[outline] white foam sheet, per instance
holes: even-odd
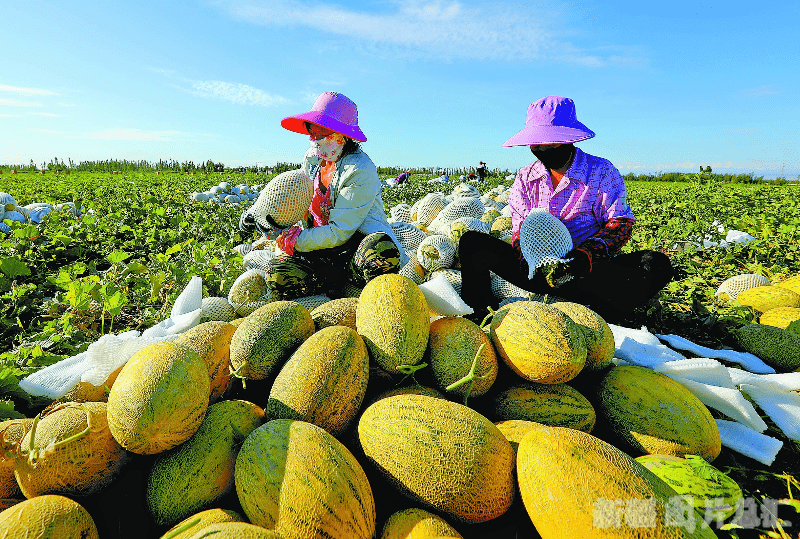
[[[626,338],[644,345],[651,345],[658,346],[662,344],[656,336],[649,332],[645,326],[640,329],[627,328],[625,327],[612,324],[608,324],[614,337],[615,343],[615,347],[619,348],[622,342]]]
[[[678,376],[666,374],[683,385],[704,404],[721,412],[732,419],[737,421],[760,433],[764,432],[768,427],[752,405],[737,389],[722,387],[700,383],[689,379]]]
[[[685,358],[678,353],[661,344],[655,345],[643,343],[625,335],[620,341],[615,350],[615,356],[619,358],[644,367],[653,368],[666,362]]]
[[[726,367],[716,360],[709,358],[688,358],[684,359],[665,362],[652,368],[665,374],[679,376],[686,379],[705,384],[732,389],[736,389]]]
[[[90,383],[95,386],[100,386],[106,382],[110,374],[125,364],[138,351],[151,344],[158,342],[175,340],[180,334],[175,334],[154,338],[141,337],[135,330],[118,335],[105,335],[90,345],[87,351],[86,371],[80,376],[80,381]]]
[[[185,288],[174,302],[170,315],[173,319],[177,316],[184,315],[201,308],[202,298],[202,279],[197,276],[193,276],[187,284]]]
[[[727,369],[732,381],[735,385],[748,384],[761,387],[786,390],[787,391],[796,391],[800,390],[800,372],[768,374],[755,374],[733,367],[728,367]]]
[[[795,441],[800,441],[800,397],[797,393],[781,390],[755,386],[743,383],[740,387],[743,392],[747,393],[756,403],[784,433],[787,437]]]
[[[19,387],[31,395],[56,399],[64,395],[71,389],[80,382],[82,373],[86,370],[86,351],[63,360],[44,368],[19,381]]]
[[[716,419],[722,444],[724,446],[768,466],[772,465],[779,451],[783,445],[782,441],[757,432],[742,424],[732,421]]]
[[[687,351],[699,357],[722,359],[728,361],[739,364],[749,371],[760,374],[771,374],[777,372],[755,355],[750,353],[731,350],[716,350],[696,344],[681,336],[669,334],[665,335],[658,334],[657,337],[665,341],[674,348]]]
[[[454,288],[443,274],[440,274],[432,279],[419,285],[420,290],[422,291],[431,312],[443,316],[458,316],[474,313],[473,309],[463,301],[457,293]]]

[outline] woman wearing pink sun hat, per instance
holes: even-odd
[[[659,251],[620,252],[631,236],[635,218],[626,198],[626,187],[620,173],[608,160],[585,153],[573,144],[594,137],[595,133],[577,119],[573,99],[547,95],[528,106],[525,127],[505,142],[503,147],[528,146],[538,160],[518,171],[508,201],[512,219],[512,244],[479,232],[467,231],[460,239],[459,252],[462,274],[462,299],[476,311],[473,320],[486,314],[488,307],[496,308],[498,303],[490,288],[490,271],[524,290],[554,296],[588,306],[610,321],[621,321],[650,300],[671,280],[673,272],[669,258]],[[530,278],[528,264],[521,254],[520,233],[523,222],[533,209],[545,210],[564,224],[569,233],[573,249],[562,256],[562,262],[541,267]]]
[[[281,233],[276,242],[284,254],[270,261],[267,271],[267,282],[275,299],[288,299],[325,293],[337,296],[347,282],[360,288],[377,275],[395,272],[408,260],[387,220],[381,195],[381,185],[375,165],[358,144],[367,140],[358,124],[358,114],[356,104],[341,93],[325,92],[319,96],[310,111],[282,119],[281,126],[290,131],[307,135],[311,146],[304,155],[302,171],[313,180],[314,193],[303,228],[294,226]]]

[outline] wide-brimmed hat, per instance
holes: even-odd
[[[595,133],[577,120],[574,102],[569,98],[554,96],[547,96],[531,104],[527,109],[526,122],[525,128],[520,131],[505,142],[502,147],[544,144],[563,144],[577,142],[594,137]]]
[[[368,140],[358,126],[358,119],[357,108],[354,102],[342,94],[334,92],[325,92],[319,96],[309,112],[287,117],[281,120],[281,126],[288,130],[303,134],[308,134],[304,123],[309,122],[329,129],[361,142]]]

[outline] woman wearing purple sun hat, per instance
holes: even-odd
[[[620,252],[631,236],[635,218],[626,200],[626,188],[620,173],[608,160],[585,153],[573,144],[594,137],[595,133],[577,120],[574,103],[569,97],[547,96],[528,106],[525,127],[504,143],[503,147],[528,146],[537,160],[518,171],[508,201],[512,219],[512,243],[479,232],[468,231],[460,238],[459,253],[462,275],[462,299],[476,311],[472,318],[476,320],[486,314],[488,307],[497,308],[498,303],[490,287],[490,271],[528,292],[546,294],[586,305],[611,322],[622,321],[637,308],[643,306],[671,280],[673,273],[669,258],[661,252],[652,251]],[[540,268],[529,280],[529,267],[520,250],[520,230],[526,217],[533,209],[544,209],[561,221],[569,232],[573,249],[564,255],[561,262]]]
[[[381,185],[375,165],[358,144],[367,140],[358,124],[358,114],[356,104],[341,93],[327,92],[320,95],[310,111],[282,119],[281,126],[290,131],[309,136],[310,147],[304,155],[302,169],[313,182],[313,196],[304,227],[294,226],[281,233],[276,240],[284,254],[270,261],[267,270],[267,283],[274,299],[289,299],[325,293],[338,297],[346,283],[360,287],[379,274],[396,272],[408,259],[387,220],[381,195]]]

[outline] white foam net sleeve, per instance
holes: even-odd
[[[484,205],[476,198],[465,197],[456,199],[441,210],[436,219],[431,223],[431,227],[436,228],[446,223],[450,223],[465,217],[471,217],[479,220],[485,211]]]
[[[393,206],[390,210],[390,214],[392,218],[395,222],[401,222],[410,223],[413,221],[411,217],[411,206],[405,203],[404,203]]]
[[[715,293],[715,297],[722,297],[724,300],[726,295],[728,300],[735,300],[739,293],[750,288],[761,286],[767,286],[771,285],[769,279],[764,276],[756,274],[740,274],[729,278],[722,282]]]
[[[417,217],[416,221],[426,227],[436,218],[439,213],[447,204],[443,194],[437,192],[425,195],[416,210]]]
[[[545,265],[563,261],[563,256],[573,248],[571,235],[565,225],[557,218],[544,209],[534,208],[528,215],[523,222],[520,229],[520,248],[529,268],[529,280],[538,268]]]
[[[490,271],[490,277],[491,289],[495,298],[500,302],[511,297],[518,297],[527,298],[533,294],[507,281],[496,274]]]
[[[218,321],[222,321],[229,322],[237,318],[236,314],[233,308],[225,297],[204,297],[202,301],[201,316],[201,320]]]
[[[449,228],[449,236],[457,246],[461,237],[466,231],[477,231],[488,234],[490,230],[490,225],[480,220],[473,217],[462,217],[450,223]]]
[[[310,312],[315,308],[328,302],[331,301],[331,298],[324,294],[308,296],[293,299],[291,300],[302,305]]]
[[[403,222],[395,222],[390,224],[391,227],[402,247],[408,251],[416,251],[419,245],[427,236],[425,232],[412,224]]]
[[[418,285],[424,282],[426,276],[424,268],[420,265],[416,255],[416,250],[412,251],[406,251],[406,253],[409,257],[409,261],[401,268],[398,273],[403,276],[408,278]]]
[[[277,254],[271,250],[264,249],[262,250],[253,250],[243,257],[243,264],[245,269],[259,269],[266,272],[269,267],[270,261],[276,258]]]
[[[301,220],[309,207],[313,196],[313,181],[300,169],[287,171],[280,174],[267,183],[252,206],[245,213],[250,215],[254,218],[257,225],[263,230],[286,228]]]
[[[452,240],[448,237],[440,234],[434,234],[425,238],[418,247],[417,252],[417,258],[420,264],[429,272],[451,267],[455,258],[456,247]]]
[[[439,316],[460,316],[474,313],[473,309],[466,304],[460,297],[444,275],[440,275],[418,286],[422,291],[432,315]]]

